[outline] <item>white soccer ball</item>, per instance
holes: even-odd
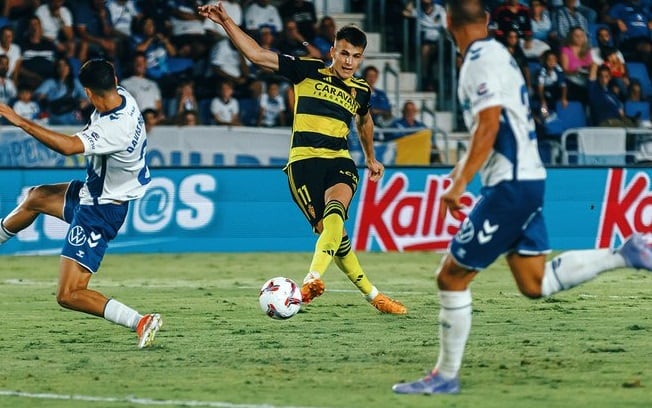
[[[298,313],[301,307],[302,299],[299,286],[289,278],[281,277],[275,277],[265,282],[260,291],[259,297],[259,301],[262,311],[268,316],[272,318],[281,320],[288,319]]]

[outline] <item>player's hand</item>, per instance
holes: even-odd
[[[459,179],[453,179],[453,182],[449,186],[444,192],[441,197],[441,203],[439,211],[440,218],[445,218],[447,210],[450,210],[451,213],[455,213],[461,210],[463,206],[461,202],[461,198],[464,193],[466,189],[466,183]]]
[[[221,1],[216,4],[212,4],[199,6],[197,9],[199,15],[212,21],[218,24],[223,25],[229,17],[228,14],[223,7]]]
[[[370,180],[376,182],[381,179],[384,173],[384,168],[383,164],[374,159],[372,160],[368,160],[366,164],[369,171],[369,176]]]
[[[0,116],[4,117],[5,118],[11,123],[15,125],[20,118],[11,107],[3,103],[0,103]]]

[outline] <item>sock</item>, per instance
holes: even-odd
[[[594,250],[571,251],[565,252],[546,263],[541,288],[542,296],[548,296],[561,291],[566,290],[594,278],[600,273],[608,270],[625,267],[625,260],[620,254],[610,249],[592,249]]]
[[[135,330],[138,322],[142,316],[138,312],[131,308],[114,299],[109,299],[104,308],[104,318],[109,321]]]
[[[371,301],[378,293],[377,289],[373,286],[365,274],[356,256],[351,247],[351,242],[347,234],[342,239],[342,240],[337,252],[336,252],[334,260],[339,269],[344,272],[350,281],[359,289],[361,293],[367,297],[367,300]]]
[[[7,241],[16,235],[16,234],[9,231],[5,228],[4,223],[4,219],[0,219],[0,245]]]
[[[443,378],[453,378],[457,376],[461,366],[464,351],[471,327],[471,305],[472,301],[470,289],[463,291],[440,291],[440,312],[439,316],[440,328],[440,348],[438,360],[435,369]]]
[[[346,210],[341,202],[333,200],[327,203],[324,212],[323,225],[323,229],[317,241],[310,268],[310,272],[317,272],[321,275],[323,275],[333,258],[341,243],[342,237],[342,232],[344,228],[344,220],[346,217]]]

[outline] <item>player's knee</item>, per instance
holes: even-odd
[[[46,203],[50,200],[51,196],[47,190],[41,186],[36,186],[34,187],[30,187],[28,191],[25,199],[21,205],[26,208],[30,210],[36,210],[42,207],[44,203]]]
[[[66,290],[58,290],[56,294],[56,300],[58,304],[62,307],[69,309],[73,309],[73,305],[75,301],[75,295],[72,291]]]
[[[525,296],[530,299],[538,299],[542,297],[541,285],[534,282],[530,282],[526,283],[520,283],[518,286],[521,293]]]

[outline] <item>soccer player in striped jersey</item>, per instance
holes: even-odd
[[[370,180],[377,181],[383,176],[384,166],[375,159],[373,147],[373,123],[369,110],[370,88],[364,80],[353,77],[361,63],[367,42],[365,33],[353,26],[347,26],[338,31],[334,45],[331,49],[332,65],[326,66],[322,60],[281,55],[262,48],[233,21],[220,3],[198,7],[199,14],[221,25],[234,44],[247,59],[258,66],[274,71],[290,80],[294,85],[295,96],[293,129],[288,163],[285,169],[293,199],[319,236],[308,273],[304,280],[301,291],[304,305],[323,293],[325,287],[322,277],[332,260],[358,288],[375,308],[384,313],[407,314],[405,306],[381,293],[368,279],[351,247],[351,242],[344,228],[348,208],[359,182],[357,169],[348,150],[347,138],[350,132],[349,126],[354,116],[366,160]]]
[[[150,346],[162,323],[159,313],[142,315],[133,309],[88,287],[89,280],[98,270],[109,242],[116,236],[126,217],[130,202],[144,195],[150,180],[149,170],[145,162],[147,139],[144,121],[135,100],[124,88],[118,87],[113,65],[105,60],[89,60],[81,67],[79,78],[95,110],[91,115],[90,122],[82,131],[70,136],[48,129],[18,115],[8,105],[0,104],[0,115],[51,149],[64,155],[84,154],[87,158],[86,181],[76,180],[70,182],[32,187],[19,205],[0,221],[0,245],[33,223],[40,213],[56,217],[70,224],[61,256],[56,297],[58,303],[66,308],[98,316],[136,331],[139,337],[138,348]]]
[[[455,0],[447,2],[447,26],[463,56],[459,77],[458,97],[464,110],[464,118],[471,135],[468,153],[457,164],[450,175],[452,182],[442,197],[442,216],[448,211],[461,210],[460,198],[475,175],[479,173],[482,184],[481,196],[455,236],[437,272],[440,303],[440,348],[438,361],[430,374],[418,381],[395,384],[392,391],[401,394],[454,394],[460,391],[459,374],[466,342],[471,328],[471,296],[469,285],[478,272],[504,254],[520,291],[529,298],[539,298],[569,289],[593,278],[603,271],[625,267],[652,270],[652,250],[637,233],[616,250],[598,249],[565,252],[546,263],[546,255],[550,252],[547,233],[542,211],[546,173],[539,156],[534,126],[528,102],[528,91],[518,66],[505,47],[488,35],[487,26],[489,19],[481,0]]]

